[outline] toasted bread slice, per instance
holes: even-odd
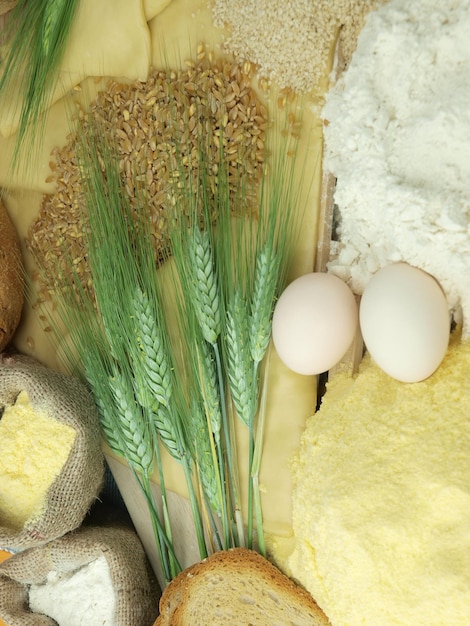
[[[204,560],[186,569],[171,582],[165,590],[160,601],[160,614],[154,626],[225,626],[229,625],[244,626],[329,626],[330,622],[308,593],[285,575],[266,559],[254,551],[243,548],[236,548],[217,552]]]

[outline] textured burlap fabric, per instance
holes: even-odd
[[[11,9],[17,4],[17,0],[0,0],[0,15],[2,15],[6,13]],[[0,20],[0,28],[2,24]]]
[[[76,378],[61,374],[44,366],[32,358],[20,355],[10,356],[0,354],[0,407],[12,405],[21,391],[27,391],[33,408],[73,428],[76,434],[73,446],[61,471],[49,487],[41,514],[30,520],[19,531],[0,526],[0,548],[7,548],[16,551],[44,544],[79,527],[92,504],[99,494],[104,479],[104,459],[101,447],[100,427],[96,408],[88,389]]]
[[[83,527],[44,546],[29,549],[14,555],[0,565],[0,617],[10,626],[55,626],[56,622],[48,617],[31,612],[28,601],[29,585],[43,583],[50,572],[72,572],[102,556],[106,557],[115,595],[115,610],[113,626],[149,626],[154,623],[158,613],[159,591],[138,536],[131,528],[104,527]]]

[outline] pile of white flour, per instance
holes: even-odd
[[[69,572],[61,572],[53,571],[49,573],[46,581],[42,584],[31,585],[29,593],[29,607],[35,613],[44,614],[54,619],[59,626],[114,626],[115,598],[114,588],[106,558],[102,556],[80,568]]]
[[[349,67],[328,93],[324,109],[326,150],[324,166],[337,177],[335,200],[339,210],[339,255],[329,264],[329,270],[345,279],[356,293],[361,293],[373,273],[388,263],[403,260],[436,276],[446,293],[451,310],[463,313],[465,335],[470,332],[470,0],[391,0],[368,17]]]

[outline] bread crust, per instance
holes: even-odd
[[[259,595],[260,609],[257,624],[272,626],[272,616],[268,613],[262,614],[263,597],[273,594],[284,604],[287,616],[290,605],[301,614],[301,621],[296,621],[294,616],[285,624],[309,624],[313,626],[330,626],[330,622],[309,593],[282,572],[269,561],[256,552],[245,548],[234,548],[217,552],[204,560],[191,566],[178,575],[165,589],[160,600],[160,614],[153,626],[188,626],[192,624],[190,603],[204,601],[210,603],[211,595],[208,585],[211,579],[219,576],[222,585],[232,584],[233,595],[237,594],[237,581],[244,579],[248,576],[256,578],[257,584],[262,585],[262,591]],[[252,623],[243,613],[243,605],[236,605],[241,609],[237,616],[237,625],[247,625]],[[206,613],[207,624],[216,625],[226,623],[225,618],[215,617]]]
[[[3,203],[0,198],[0,350],[4,349],[10,342],[19,324],[24,304],[24,297],[22,259],[20,243],[14,226]]]

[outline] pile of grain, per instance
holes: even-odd
[[[342,49],[346,63],[350,58],[356,44],[358,34],[368,12],[386,0],[291,0],[287,2],[283,0],[213,0],[213,21],[218,27],[227,26],[230,34],[225,43],[228,50],[240,59],[248,60],[258,65],[260,75],[279,84],[283,88],[290,88],[297,92],[305,92],[319,88],[328,71],[329,58],[339,31]]]
[[[216,57],[201,44],[197,50],[197,61],[188,61],[184,70],[176,71],[167,70],[153,71],[146,82],[138,81],[128,85],[111,82],[92,104],[88,112],[104,125],[115,143],[122,179],[135,210],[143,200],[150,207],[153,233],[157,255],[166,246],[166,214],[169,198],[176,188],[175,181],[182,171],[197,171],[202,149],[211,189],[216,189],[220,159],[224,159],[224,171],[228,177],[228,194],[232,201],[240,194],[240,180],[249,180],[255,185],[261,178],[265,154],[265,133],[267,125],[267,110],[252,87],[254,68],[250,63],[238,63],[229,58]],[[66,272],[72,259],[85,285],[89,278],[83,234],[83,202],[75,144],[76,139],[72,136],[65,147],[55,150],[50,164],[56,184],[56,193],[45,197],[37,219],[33,223],[28,234],[27,244],[34,257],[40,260],[40,266],[55,275],[60,274],[59,268]],[[81,122],[86,124],[86,115]]]

